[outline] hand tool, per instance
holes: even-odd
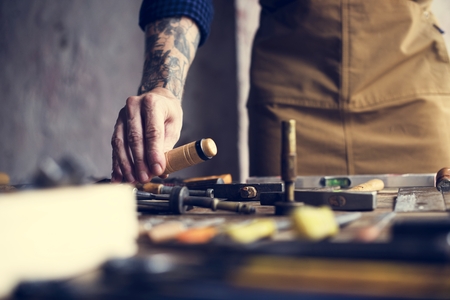
[[[446,196],[449,183],[449,168],[443,168],[437,172],[436,176],[435,187],[410,187],[400,188],[395,203],[395,212],[409,212],[442,211],[446,211]]]
[[[325,205],[330,206],[333,210],[352,211],[375,210],[377,203],[377,194],[375,191],[371,192],[357,192],[341,190],[331,191],[319,191],[295,190],[295,197],[296,201],[301,202],[308,205],[319,206]]]
[[[311,190],[306,190],[298,189],[294,191],[295,202],[301,202],[308,205],[319,206],[325,205],[332,207],[333,210],[337,210],[350,211],[354,210],[358,211],[363,210],[375,210],[377,203],[377,193],[374,191],[369,191],[374,189],[378,190],[383,188],[383,181],[374,179],[374,180],[359,185],[355,187],[355,190],[351,189],[347,190],[337,190],[332,187],[318,188]],[[260,200],[261,205],[274,205],[275,202],[282,201],[284,194],[282,193],[261,193]]]
[[[141,186],[140,190],[151,193],[156,194],[169,194],[173,191],[173,186],[168,186],[163,184],[153,183],[149,182],[151,183],[146,183]],[[212,197],[213,197],[213,189],[199,190],[193,190],[189,189],[189,195],[191,196]]]
[[[210,187],[213,189],[214,197],[218,198],[222,198],[231,201],[259,201],[262,193],[280,192],[284,192],[284,187],[283,183],[277,183],[255,184],[243,184],[233,183],[231,184],[216,184]]]
[[[255,207],[246,204],[221,201],[217,198],[197,197],[189,196],[189,190],[185,187],[175,186],[170,195],[163,194],[159,195],[135,190],[136,195],[138,199],[138,208],[144,210],[153,211],[151,210],[169,212],[176,214],[183,214],[186,210],[186,206],[196,206],[208,208],[214,211],[217,210],[223,210],[247,214],[255,213]]]
[[[297,176],[295,180],[295,189],[308,188],[317,188],[329,186],[339,186],[342,188],[348,188],[362,183],[372,179],[377,178],[383,181],[386,188],[395,188],[415,186],[431,187],[434,186],[435,177],[435,173],[428,173],[424,174],[385,174],[363,175],[347,175],[325,176]],[[246,182],[249,183],[274,183],[282,181],[280,177],[249,177]]]
[[[191,166],[198,164],[202,162],[210,159],[217,154],[217,147],[214,141],[209,138],[201,139],[173,149],[165,153],[166,161],[166,168],[161,176],[167,175],[174,172],[185,168]]]
[[[366,242],[372,242],[376,240],[380,235],[382,231],[391,221],[391,220],[395,218],[396,214],[395,212],[391,212],[380,215],[375,221],[374,224],[363,228],[358,231],[356,235],[356,239],[357,241]]]
[[[438,171],[436,175],[436,188],[443,193],[446,192],[450,191],[450,168],[446,167]]]
[[[284,184],[284,201],[281,201],[274,203],[276,215],[288,215],[296,208],[301,206],[302,204],[295,202],[294,195],[296,172],[297,165],[296,154],[297,149],[296,140],[296,121],[292,119],[287,121],[282,121],[281,136],[281,178]]]
[[[183,182],[186,184],[210,180],[216,180],[220,179],[220,182],[216,182],[218,183],[222,183],[227,184],[232,183],[232,175],[228,173],[225,174],[217,175],[206,176],[202,177],[196,177],[184,179]]]
[[[211,188],[216,184],[224,184],[231,183],[231,174],[223,174],[221,175],[217,175],[202,177],[183,179],[178,177],[164,178],[158,177],[154,177],[151,179],[151,183],[160,184],[167,186],[185,186],[193,190],[205,190]],[[136,183],[135,186],[140,190],[145,190],[142,183]]]

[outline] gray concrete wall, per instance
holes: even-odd
[[[124,104],[127,97],[136,93],[142,70],[144,43],[144,35],[137,25],[140,0],[16,0],[0,0],[0,172],[9,173],[13,183],[26,182],[33,174],[40,160],[47,156],[57,159],[65,155],[74,155],[87,166],[89,174],[99,177],[110,175],[111,155],[110,139],[118,111]],[[237,137],[234,23],[234,13],[233,2],[228,0],[214,0],[217,11],[210,42],[199,50],[187,84],[184,103],[185,111],[185,124],[180,142],[184,143],[203,137],[213,137],[219,146],[219,155],[211,161],[178,174],[178,176],[195,176],[225,173],[238,174],[237,147],[233,143]]]

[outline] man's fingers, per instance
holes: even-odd
[[[144,145],[144,141],[143,128],[141,116],[141,97],[129,97],[126,102],[127,124],[127,142],[132,154],[134,165],[135,174],[138,178],[140,182],[148,182],[150,178],[149,175],[149,171],[146,164],[144,152],[145,152]]]
[[[148,165],[150,170],[153,175],[158,176],[162,174],[166,166],[164,152],[165,122],[166,122],[164,106],[160,104],[161,99],[156,99],[154,95],[148,94],[142,101],[144,124],[144,140],[146,152],[145,153]]]
[[[131,157],[129,153],[127,141],[125,133],[126,132],[125,123],[126,114],[124,108],[120,112],[114,128],[114,132],[111,140],[111,144],[113,149],[113,153],[112,157],[113,161],[112,178],[112,182],[120,182],[124,180],[130,182],[134,182],[135,178],[133,174],[133,163]]]

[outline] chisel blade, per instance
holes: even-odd
[[[441,211],[445,211],[446,209],[444,198],[441,192],[440,192],[434,187],[406,187],[399,189],[397,199],[396,198],[395,211],[398,212],[420,212]]]

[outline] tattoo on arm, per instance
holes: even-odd
[[[148,25],[146,32],[145,60],[142,81],[139,90],[139,94],[147,92],[157,87],[168,88],[177,98],[181,100],[185,81],[188,69],[193,59],[200,40],[200,34],[194,22],[187,18],[166,18]]]

